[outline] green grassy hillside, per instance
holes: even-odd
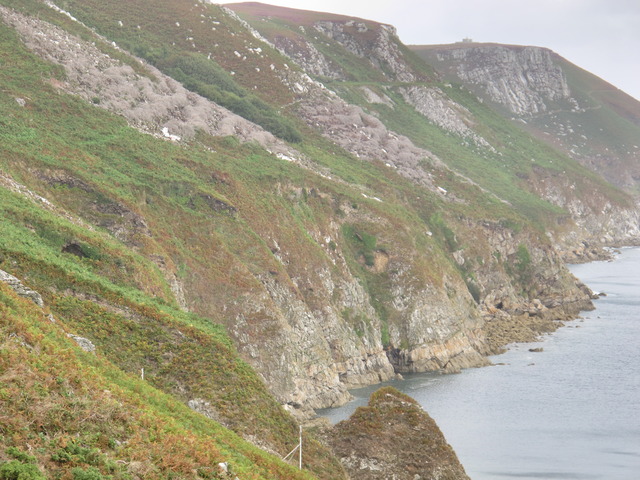
[[[19,297],[4,284],[0,284],[0,331],[3,339],[0,348],[0,404],[2,408],[0,478],[41,479],[48,478],[101,479],[228,478],[221,473],[218,463],[227,461],[230,472],[243,478],[268,479],[312,478],[247,443],[230,431],[192,411],[180,402],[132,374],[128,374],[109,361],[106,355],[85,353],[65,335],[64,329],[71,327],[63,316],[57,317],[55,324],[48,321],[40,308]],[[243,377],[252,378],[245,366]],[[199,333],[201,340],[206,341],[207,335]],[[233,361],[231,353],[226,362]]]
[[[565,235],[581,239],[571,211],[539,192],[542,180],[559,188],[570,178],[573,198],[591,212],[629,208],[632,198],[551,145],[511,122],[458,84],[450,85],[398,40],[389,26],[366,20],[247,4],[231,6],[269,40],[286,39],[302,52],[315,51],[327,61],[307,77],[304,68],[252,34],[240,20],[219,5],[183,0],[68,0],[54,8],[36,0],[0,0],[0,268],[40,294],[45,307],[36,306],[0,281],[0,478],[121,479],[149,478],[338,479],[347,477],[333,453],[305,429],[303,473],[279,460],[296,446],[300,419],[314,408],[345,401],[348,387],[384,380],[401,368],[421,370],[478,365],[487,351],[482,315],[525,315],[535,299],[552,308],[587,300],[561,262],[550,237]],[[361,155],[332,132],[331,121],[375,152],[396,148],[400,167],[383,161],[395,155]],[[421,111],[411,93],[436,96],[446,122]],[[328,111],[327,129],[302,111],[311,98]],[[195,118],[199,123],[179,141],[161,130]],[[146,123],[130,113],[142,106],[164,112]],[[68,334],[91,340],[96,353],[83,352]],[[118,81],[131,87],[119,104],[111,98]],[[59,45],[73,45],[74,58],[65,63]],[[219,462],[229,462],[232,474],[219,471]],[[313,29],[317,21],[326,22],[324,33]],[[602,126],[620,130],[617,117],[609,123]],[[392,364],[392,354],[409,362]]]
[[[434,153],[455,171],[463,174],[500,198],[509,202],[519,213],[547,228],[552,228],[557,215],[562,216],[562,212],[539,196],[536,185],[541,177],[569,176],[578,183],[576,195],[580,197],[595,189],[622,205],[629,205],[630,200],[561,150],[549,147],[544,139],[533,136],[478,99],[460,84],[452,85],[443,80],[433,69],[441,64],[431,61],[438,47],[412,47],[412,52],[402,45],[403,60],[415,74],[413,82],[395,78],[367,57],[354,54],[349,42],[341,45],[312,28],[318,22],[334,22],[345,25],[363,21],[369,30],[363,33],[356,31],[348,32],[350,42],[365,45],[369,41],[373,44],[372,33],[381,28],[379,23],[340,16],[273,7],[253,2],[228,5],[262,34],[277,44],[281,37],[296,37],[298,44],[313,45],[337,71],[346,71],[349,75],[339,78],[316,77],[346,100],[361,107],[379,119],[391,130],[406,135],[417,145]],[[474,133],[485,139],[489,146],[476,144],[468,137],[454,134],[431,121],[427,121],[403,95],[402,90],[412,87],[439,90],[447,100],[462,107],[467,112],[465,121]],[[387,98],[387,102],[372,102],[363,91],[365,88]],[[604,123],[602,132],[620,132],[620,118],[617,127]],[[286,50],[291,55],[296,53],[296,46]],[[420,54],[429,62],[425,63],[417,59]],[[297,23],[304,24],[304,30],[297,28]],[[602,118],[593,122],[599,125]]]
[[[214,233],[210,224],[212,216],[228,222],[234,219],[219,193],[211,190],[214,172],[203,182],[196,172],[208,156],[199,149],[179,147],[132,130],[119,118],[55,90],[49,81],[60,73],[26,52],[10,30],[1,25],[3,58],[12,58],[2,73],[2,174],[4,188],[0,188],[0,201],[2,205],[0,267],[26,281],[30,287],[42,293],[47,311],[53,313],[57,324],[43,323],[43,313],[11,305],[23,305],[8,294],[3,295],[5,338],[13,331],[34,330],[33,349],[51,349],[51,359],[70,346],[64,331],[90,337],[97,347],[98,358],[68,352],[70,365],[45,359],[28,349],[26,361],[7,358],[3,370],[8,391],[17,396],[22,390],[13,366],[35,370],[35,378],[25,391],[38,384],[39,368],[57,370],[46,375],[66,385],[84,376],[79,372],[69,379],[66,372],[90,371],[81,388],[98,392],[121,385],[120,398],[131,404],[132,416],[149,408],[153,419],[144,421],[154,429],[169,429],[166,442],[179,443],[172,459],[161,430],[155,448],[134,420],[124,420],[120,438],[109,432],[109,424],[98,421],[97,431],[75,436],[81,428],[58,419],[55,431],[41,430],[36,420],[22,419],[28,427],[12,426],[3,431],[3,445],[23,448],[26,441],[39,450],[35,460],[53,479],[74,467],[91,465],[107,475],[117,459],[124,459],[117,469],[121,478],[128,478],[126,464],[138,457],[114,453],[115,446],[91,457],[106,455],[104,459],[52,462],[58,443],[63,447],[71,438],[80,450],[91,452],[102,443],[124,442],[141,434],[138,458],[151,448],[143,463],[159,470],[148,478],[170,478],[175,475],[198,476],[191,471],[203,468],[203,478],[210,478],[218,461],[230,461],[245,478],[276,478],[293,478],[294,472],[249,446],[215,422],[193,413],[182,404],[194,398],[206,399],[218,421],[237,432],[257,439],[272,451],[285,455],[297,441],[297,424],[272,397],[250,367],[240,359],[223,328],[207,319],[180,311],[161,269],[171,269],[173,257],[183,262],[174,268],[180,275],[191,258],[201,262],[194,240],[204,233],[209,244]],[[307,467],[318,471],[320,478],[340,477],[340,469],[322,448],[309,439]],[[15,182],[22,182],[46,195],[56,206],[43,209],[41,202],[15,192],[27,192]],[[67,415],[65,404],[56,404],[44,386],[38,397],[61,415]],[[128,231],[124,243],[110,234],[121,227]],[[104,395],[96,393],[82,402],[100,403]],[[5,400],[12,411],[18,398],[10,395]],[[58,344],[38,344],[49,334]],[[183,452],[198,443],[203,452]],[[134,381],[144,367],[146,382]],[[140,404],[146,397],[150,403],[157,397],[158,406]],[[244,280],[224,275],[230,285]],[[158,458],[167,447],[166,467]],[[187,420],[173,419],[177,408]],[[28,99],[24,108],[15,101],[17,97]],[[262,153],[263,161],[281,162]],[[152,262],[161,254],[164,262]],[[204,454],[210,444],[217,448]],[[187,242],[193,250],[181,248]],[[93,415],[87,406],[86,418]]]

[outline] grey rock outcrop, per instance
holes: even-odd
[[[233,135],[244,141],[256,141],[273,152],[296,156],[291,148],[260,127],[197,94],[186,89],[178,82],[137,58],[130,57],[131,63],[139,63],[147,75],[135,70],[131,65],[110,56],[100,48],[106,41],[97,37],[93,43],[72,35],[58,27],[37,18],[23,15],[11,9],[0,6],[0,18],[15,29],[21,36],[27,47],[43,58],[64,67],[67,77],[66,81],[56,83],[60,88],[77,95],[98,106],[125,117],[131,125],[145,132],[174,141],[193,137],[198,129],[219,136]]]
[[[221,417],[211,403],[203,399],[199,398],[195,398],[188,401],[187,404],[188,407],[206,417],[214,420],[220,423],[224,423]]]
[[[359,107],[348,103],[334,95],[330,95],[325,91],[314,89],[297,105],[297,112],[307,123],[319,129],[322,134],[356,156],[368,160],[379,160],[402,175],[434,191],[439,191],[433,181],[431,171],[445,168],[441,161],[429,151],[416,147],[410,140],[387,129],[382,122],[375,117],[366,113]]]
[[[248,354],[256,364],[266,366],[257,368],[284,402],[298,408],[304,405],[316,408],[342,404],[350,398],[347,388],[375,383],[393,378],[394,370],[386,359],[379,335],[380,328],[366,297],[357,283],[335,285],[336,278],[325,269],[318,272],[315,295],[335,296],[339,291],[352,292],[355,296],[345,295],[342,301],[353,302],[354,308],[371,314],[372,325],[360,337],[340,319],[338,305],[332,308],[328,305],[320,311],[310,309],[311,298],[305,302],[298,298],[295,291],[266,276],[261,279],[265,288],[264,294],[256,296],[250,301],[251,305],[245,303],[242,314],[236,318],[231,333],[238,341],[241,350]],[[269,317],[267,328],[271,331],[269,335],[261,335],[267,345],[258,346],[246,317],[258,308]],[[307,285],[311,278],[299,279]],[[304,286],[299,283],[298,290]]]
[[[0,281],[4,282],[11,288],[20,296],[26,298],[30,300],[38,306],[42,308],[44,307],[44,303],[41,295],[37,292],[25,286],[19,279],[12,275],[0,269]]]
[[[475,132],[472,128],[475,122],[470,111],[464,107],[456,103],[446,96],[443,91],[435,87],[413,86],[411,87],[401,88],[400,91],[407,103],[413,105],[416,110],[432,122],[447,131],[455,134],[464,138],[468,137],[477,145],[483,147],[493,148],[486,140]]]
[[[396,29],[392,25],[377,24],[371,27],[360,21],[335,22],[337,21],[327,21],[315,22],[314,27],[317,31],[338,42],[351,53],[362,58],[366,58],[387,77],[402,82],[409,82],[416,81],[419,77],[405,61],[399,48]],[[371,35],[362,36],[366,32]],[[368,39],[373,35],[373,40]]]
[[[457,47],[440,50],[435,57],[438,62],[442,62],[442,68],[456,74],[462,80],[478,87],[492,101],[502,105],[514,114],[524,116],[534,115],[549,110],[552,102],[569,99],[570,93],[566,78],[561,68],[554,63],[551,50],[535,47],[514,47],[495,45],[482,45],[469,47]]]
[[[360,90],[363,94],[367,102],[371,104],[382,104],[387,106],[394,109],[394,103],[387,95],[383,94],[379,94],[375,92],[370,88],[365,86],[361,86]]]
[[[89,339],[76,335],[71,334],[67,334],[67,336],[75,341],[81,349],[87,352],[92,353],[96,352],[96,347]]]
[[[294,38],[279,36],[274,39],[274,44],[279,50],[290,58],[310,75],[342,80],[347,79],[343,71],[337,66],[333,64],[312,44],[308,42],[302,37]]]

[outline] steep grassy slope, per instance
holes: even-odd
[[[575,189],[572,196],[583,201],[593,199],[592,192],[599,192],[591,207],[597,213],[608,201],[627,209],[633,204],[630,200],[560,150],[548,147],[543,140],[533,137],[481,102],[465,88],[440,81],[432,69],[416,61],[393,36],[387,38],[379,32],[385,28],[375,22],[295,10],[277,8],[255,3],[229,5],[284,52],[350,103],[358,105],[381,121],[391,130],[406,135],[418,146],[432,152],[454,169],[468,177],[499,198],[508,201],[518,212],[547,229],[552,228],[564,214],[557,201],[540,192],[539,182],[563,183],[562,177],[570,177]],[[415,51],[448,75],[455,70],[456,61],[435,61],[439,47],[414,47]],[[352,65],[368,65],[365,69],[351,68],[348,76],[337,73],[346,71],[342,57],[346,53]],[[305,29],[297,29],[293,20],[304,23]],[[336,74],[327,76],[327,69]],[[376,78],[370,72],[378,72]]]
[[[394,197],[397,179],[386,180],[377,166],[362,162],[338,162],[333,154],[308,146],[317,160],[327,160],[343,176],[358,184],[357,189],[311,174],[287,161],[275,158],[256,146],[241,146],[232,139],[217,139],[203,135],[196,138],[193,147],[179,147],[139,134],[112,116],[69,96],[61,96],[54,87],[38,81],[56,74],[16,45],[12,47],[17,69],[6,74],[15,87],[5,99],[5,118],[11,120],[3,146],[5,171],[57,204],[114,236],[140,253],[147,270],[137,282],[137,275],[117,267],[133,269],[136,263],[124,261],[121,254],[101,255],[102,262],[116,263],[99,272],[170,301],[173,296],[185,306],[226,323],[248,357],[258,358],[262,373],[283,383],[271,385],[284,396],[298,395],[284,364],[275,365],[270,350],[256,349],[255,338],[284,342],[279,337],[287,319],[263,285],[282,284],[312,308],[324,308],[325,294],[315,291],[308,269],[317,264],[320,272],[343,282],[344,261],[336,243],[341,244],[341,230],[331,226],[332,218],[340,218],[340,222],[357,223],[357,232],[372,228],[371,221],[361,221],[370,215],[409,220],[416,226],[408,239],[424,228],[415,213],[400,213],[401,206],[364,198],[361,190]],[[336,293],[336,314],[370,319],[360,327],[364,339],[380,346],[383,338],[371,338],[377,329],[371,306]],[[73,243],[85,255],[96,240],[87,241],[81,233],[61,233],[55,225],[42,233],[42,237],[54,236],[52,247],[61,250]],[[359,275],[370,275],[357,261],[348,260]],[[82,308],[61,304],[66,312],[82,312]],[[347,334],[359,343],[364,342],[354,330]],[[426,274],[438,264],[447,265],[443,258],[429,266]],[[257,297],[267,310],[251,306]],[[112,331],[97,331],[93,335],[113,335]],[[46,127],[55,115],[56,128]],[[38,109],[39,115],[32,121],[31,110]],[[38,68],[45,68],[44,75],[33,71]],[[27,99],[24,107],[15,98]],[[12,35],[6,30],[7,46]],[[343,262],[337,267],[330,265],[337,260]],[[291,349],[280,342],[277,348]],[[334,240],[323,240],[329,234]]]
[[[543,138],[552,139],[553,143],[583,164],[605,178],[613,184],[621,187],[635,195],[640,191],[640,102],[609,84],[558,56],[557,61],[565,74],[572,93],[577,102],[576,108],[559,110],[536,118],[532,121],[532,132]]]
[[[49,83],[60,73],[27,53],[8,29],[2,25],[3,55],[14,68],[3,69],[2,119],[2,222],[1,267],[28,282],[31,287],[42,292],[45,302],[62,329],[92,338],[101,357],[134,377],[144,367],[148,383],[175,397],[171,401],[196,401],[208,415],[283,456],[297,440],[297,425],[269,394],[250,367],[240,360],[223,329],[207,320],[179,311],[172,291],[162,272],[174,268],[165,250],[179,249],[210,216],[230,216],[223,207],[220,214],[214,209],[225,203],[214,203],[193,172],[180,166],[177,160],[197,162],[196,150],[188,151],[129,129],[122,120],[58,91]],[[162,230],[155,223],[148,224],[137,211],[141,202],[159,213],[144,218],[156,218],[169,230],[190,211],[193,223],[179,222],[185,237],[152,235]],[[308,465],[330,478],[341,475],[322,449],[309,440]],[[45,193],[54,203],[42,199],[14,180],[27,183]],[[17,316],[30,329],[34,320],[43,316]],[[215,436],[224,431],[218,425],[209,435]],[[252,471],[251,461],[245,461],[245,471]],[[210,227],[206,227],[207,241],[211,241]],[[27,99],[24,108],[15,98]],[[108,382],[100,377],[90,381]],[[280,478],[290,478],[290,472]]]
[[[0,471],[4,478],[130,478],[225,478],[217,463],[228,462],[230,471],[242,478],[311,478],[251,445],[214,421],[206,419],[134,375],[126,374],[100,354],[96,356],[82,351],[64,332],[68,326],[60,316],[52,323],[41,309],[26,299],[19,298],[5,283],[0,283],[0,331],[3,339],[0,348],[0,376],[2,383],[0,398],[2,424],[0,437],[3,448],[0,458]]]
[[[263,376],[279,401],[294,407],[327,405],[345,400],[345,386],[374,382],[393,375],[393,369],[418,370],[479,364],[484,348],[480,312],[488,306],[510,305],[509,310],[526,311],[535,297],[551,307],[564,297],[571,303],[580,299],[570,276],[561,266],[542,230],[568,214],[532,195],[523,195],[512,182],[529,172],[527,162],[513,153],[534,141],[524,137],[504,151],[513,155],[508,165],[490,167],[502,154],[488,142],[509,144],[509,130],[480,105],[457,93],[469,103],[468,114],[477,117],[467,143],[442,127],[434,127],[404,101],[403,87],[389,82],[396,75],[412,78],[412,85],[426,87],[432,71],[409,55],[388,27],[326,26],[341,43],[356,33],[372,34],[378,39],[373,51],[387,67],[371,67],[386,83],[367,84],[368,91],[387,96],[393,107],[367,102],[357,81],[335,83],[344,97],[363,105],[391,126],[433,150],[476,183],[444,166],[441,160],[385,127],[379,120],[329,94],[268,45],[258,42],[240,22],[215,6],[157,2],[152,9],[122,2],[69,4],[71,15],[33,2],[6,3],[50,22],[36,24],[14,14],[11,21],[32,49],[55,62],[66,56],[58,48],[62,34],[51,23],[74,33],[65,43],[79,56],[79,67],[62,62],[63,71],[35,59],[6,31],[16,69],[6,75],[4,167],[8,175],[110,237],[124,254],[100,255],[85,234],[42,233],[52,247],[96,260],[96,276],[143,291],[225,325],[242,354]],[[228,87],[239,92],[255,79],[269,84],[254,90],[275,108],[283,108],[306,136],[288,155],[272,155],[256,144],[211,136],[205,126],[177,145],[141,134],[98,106],[114,111],[136,124],[126,106],[106,100],[109,74],[136,67],[127,77],[145,89],[143,99],[131,98],[131,109],[175,101],[152,85],[171,85],[161,72],[139,63],[121,50],[114,52],[110,40],[138,51],[187,85],[199,78],[198,71],[180,73],[163,62],[170,57],[196,55],[212,69],[233,68]],[[163,387],[185,400],[219,401],[218,392],[201,388],[204,380],[192,377],[186,386],[156,357],[148,367],[164,371]],[[205,105],[205,100],[184,94],[187,103],[176,105],[174,115],[142,129],[156,133],[182,116],[187,104]],[[304,123],[313,118],[344,131],[346,143],[333,144],[333,136]],[[88,305],[75,299],[55,304],[76,323]],[[154,350],[155,344],[136,346],[124,337],[109,352],[118,359],[118,348]],[[112,329],[91,328],[96,341],[115,335]],[[371,46],[365,35],[351,52],[356,57]],[[548,172],[558,172],[551,164],[553,151],[540,159]],[[106,43],[70,15],[109,37]],[[144,45],[166,52],[159,57],[145,53]],[[61,88],[74,92],[94,105],[61,93]],[[323,107],[344,113],[322,116]],[[598,179],[579,177],[575,182],[598,183]],[[96,65],[88,77],[82,63]],[[125,368],[140,367],[131,361],[122,361]],[[286,148],[271,140],[266,148]],[[220,417],[234,426],[234,415]],[[117,258],[137,255],[135,262]],[[81,57],[94,46],[100,51]],[[166,337],[166,327],[153,334]],[[185,43],[185,31],[194,38]],[[384,349],[397,351],[390,358]]]
[[[1,440],[8,446],[37,449],[36,462],[54,478],[73,477],[72,468],[98,468],[103,475],[161,478],[195,475],[214,479],[210,464],[229,460],[241,478],[344,478],[344,472],[329,451],[305,432],[305,473],[295,472],[277,460],[295,446],[298,426],[291,413],[304,418],[315,408],[345,402],[348,387],[387,380],[398,371],[453,370],[486,363],[488,328],[516,315],[524,323],[561,318],[588,304],[589,296],[563,266],[550,238],[582,239],[572,208],[540,193],[541,180],[570,194],[586,216],[596,211],[616,223],[615,213],[630,205],[630,198],[555,149],[527,135],[459,87],[440,82],[433,70],[399,42],[391,26],[336,16],[276,9],[282,14],[263,22],[250,4],[242,13],[278,46],[274,49],[229,10],[206,3],[180,0],[130,1],[65,1],[64,9],[34,0],[0,0],[0,73],[0,267],[40,293],[54,324],[3,287],[2,306],[24,329],[17,333],[33,348],[11,344],[4,369],[11,378],[7,407],[18,412],[20,375],[11,369],[18,358],[36,373],[51,368],[61,385],[80,382],[74,371],[86,372],[86,403],[108,403],[100,391],[109,390],[134,412],[117,433],[98,420],[95,439],[73,422],[51,434],[19,416]],[[65,368],[38,361],[36,344],[51,340],[70,356]],[[36,379],[23,387],[34,398],[63,402],[63,390],[40,389]],[[74,350],[66,332],[88,339],[96,346],[96,357]],[[154,422],[176,435],[157,447]],[[32,460],[12,448],[1,458],[29,464]],[[135,416],[145,396],[152,402],[143,413],[154,417],[144,421]],[[127,450],[129,434],[141,436],[138,450]],[[310,50],[314,60],[298,66],[278,49],[301,61]],[[184,442],[163,459],[159,453],[173,442]],[[331,87],[338,96],[307,76],[305,70]],[[26,338],[29,328],[45,336]],[[240,437],[275,455],[261,453]],[[146,382],[136,380],[143,368]]]

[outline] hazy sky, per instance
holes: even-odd
[[[469,37],[476,41],[540,46],[550,48],[568,60],[608,81],[636,98],[640,100],[640,0],[386,0],[261,0],[265,3],[296,8],[345,14],[395,25],[402,41],[407,44],[429,44],[450,43]]]

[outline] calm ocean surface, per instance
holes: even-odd
[[[640,480],[640,249],[624,249],[614,262],[596,262],[570,267],[573,273],[596,292],[604,292],[608,295],[595,301],[596,310],[583,313],[583,319],[571,322],[539,343],[514,345],[506,354],[492,357],[491,361],[505,365],[466,370],[456,375],[419,374],[407,376],[405,380],[386,383],[414,397],[436,421],[454,449],[472,480],[537,479]],[[356,399],[346,406],[319,412],[334,422],[347,418],[356,407],[365,404],[376,387],[352,391]],[[528,352],[531,347],[544,347],[541,353]]]

